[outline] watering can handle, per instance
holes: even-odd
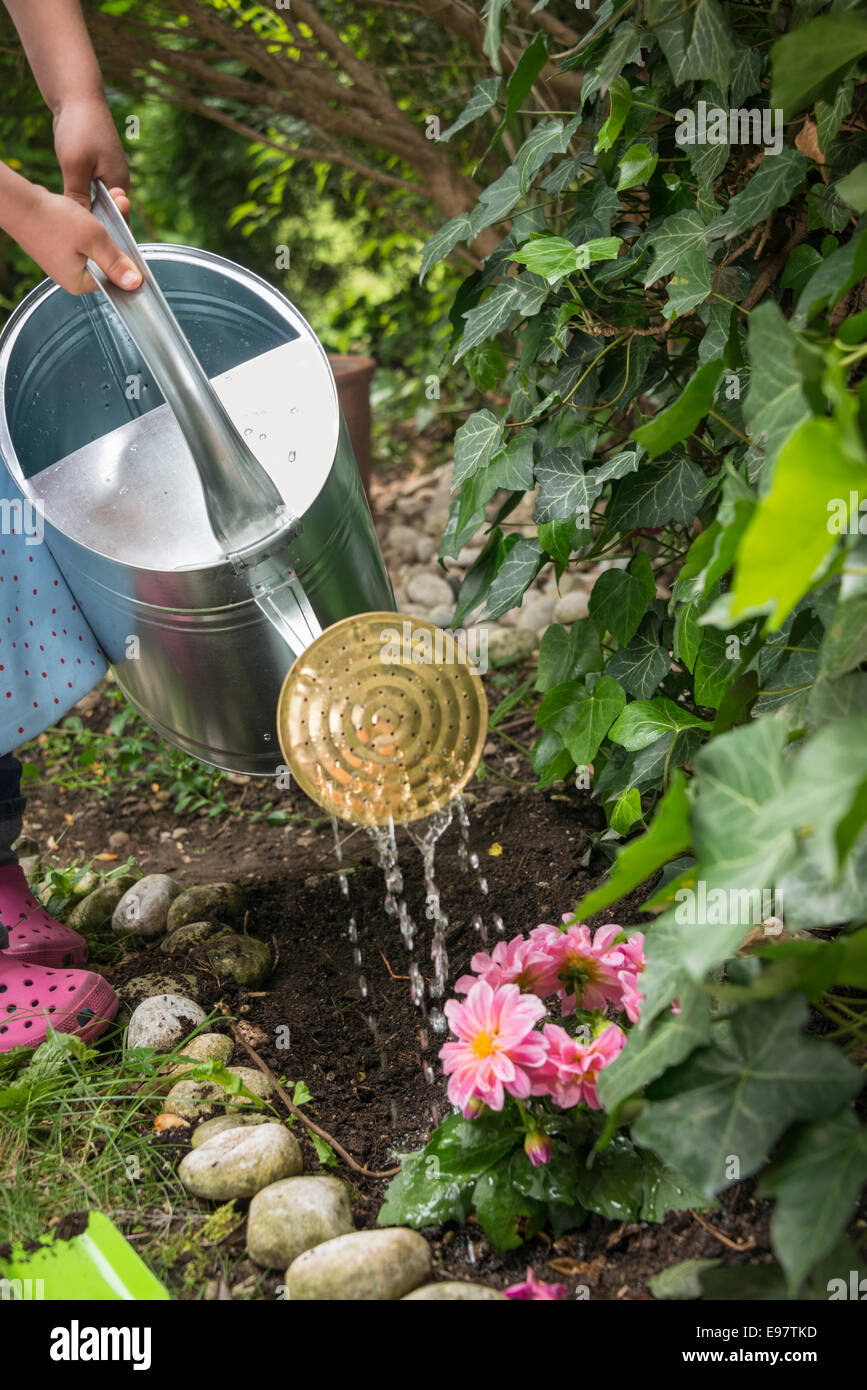
[[[211,526],[227,557],[243,565],[243,552],[259,547],[270,537],[286,537],[300,528],[288,511],[274,483],[239,434],[187,340],[113,198],[100,180],[92,184],[92,212],[142,274],[142,286],[130,292],[116,287],[92,260],[87,261],[90,273],[110,303],[153,376],[173,414],[191,452],[201,480]]]

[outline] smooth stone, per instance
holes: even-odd
[[[245,1113],[241,1112],[217,1116],[211,1119],[201,1122],[194,1130],[190,1141],[194,1149],[205,1143],[214,1136],[229,1130],[273,1123],[272,1117],[256,1112]]]
[[[131,838],[127,831],[117,830],[110,834],[108,842],[110,849],[119,849],[123,848],[129,844]]]
[[[145,1000],[161,994],[177,995],[194,999],[197,985],[195,976],[190,973],[181,973],[173,974],[157,971],[129,979],[126,983],[115,986],[116,991],[123,1002],[132,1009]]]
[[[432,1268],[431,1251],[424,1237],[412,1230],[398,1227],[362,1231],[340,1236],[305,1252],[294,1260],[286,1272],[287,1293],[291,1300],[333,1300],[349,1301],[396,1300],[430,1279]]]
[[[532,597],[522,608],[519,615],[518,624],[518,629],[528,629],[538,633],[545,630],[552,620],[552,615],[557,601],[555,595]]]
[[[213,1060],[227,1064],[235,1051],[232,1039],[223,1034],[211,1033],[197,1034],[182,1046],[183,1057],[192,1059],[192,1063],[178,1060],[172,1063],[173,1072],[189,1071],[191,1064]]]
[[[567,624],[587,618],[589,611],[589,602],[588,595],[581,589],[575,589],[563,595],[556,601],[553,611],[552,620],[559,623]]]
[[[469,546],[463,547],[459,552],[456,561],[457,565],[463,568],[467,568],[474,564],[481,552],[481,547]]]
[[[180,885],[167,874],[150,874],[145,876],[124,894],[118,903],[112,916],[112,929],[119,934],[135,934],[149,938],[165,933],[168,913],[172,902],[182,891]]]
[[[19,855],[18,858],[19,865],[29,884],[34,877],[40,862],[40,855]]]
[[[19,859],[23,856],[30,857],[38,857],[40,853],[39,845],[33,838],[25,834],[21,834],[13,843],[11,847],[13,853],[17,855]]]
[[[222,1202],[237,1198],[249,1198],[270,1185],[301,1173],[303,1164],[300,1147],[294,1136],[280,1123],[271,1123],[259,1127],[229,1129],[210,1138],[185,1156],[179,1165],[178,1174],[185,1187],[198,1197]]]
[[[426,1284],[404,1296],[403,1301],[509,1301],[503,1293],[491,1287],[475,1283],[465,1283],[458,1281],[443,1281],[445,1282]]]
[[[136,1007],[129,1022],[127,1033],[126,1048],[153,1048],[160,1052],[170,1052],[206,1019],[205,1011],[191,999],[171,994],[161,994],[145,1000]]]
[[[246,909],[246,898],[242,889],[232,882],[216,882],[211,884],[193,886],[182,891],[173,901],[168,912],[167,929],[169,933],[190,922],[196,922],[208,919],[224,922],[234,927],[242,925]]]
[[[209,966],[221,980],[230,977],[240,988],[255,989],[265,981],[273,967],[272,953],[268,945],[257,938],[230,933],[219,937],[207,948],[206,957]]]
[[[539,639],[534,631],[520,628],[501,629],[489,632],[488,647],[488,659],[491,666],[501,667],[528,659],[534,653]]]
[[[74,906],[67,918],[67,924],[77,931],[84,934],[102,929],[110,923],[115,909],[124,895],[137,881],[137,875],[125,874],[109,882],[103,883]]]
[[[222,935],[233,934],[233,929],[224,923],[212,920],[189,922],[172,931],[161,940],[159,947],[161,953],[171,956],[190,954],[206,943]]]
[[[327,1174],[289,1178],[264,1189],[251,1201],[247,1226],[247,1251],[254,1263],[267,1268],[285,1268],[306,1250],[354,1231],[349,1188],[342,1180]]]
[[[435,538],[426,535],[422,535],[417,539],[415,547],[415,557],[418,562],[422,564],[426,564],[433,560],[437,552],[438,544]]]
[[[170,1090],[163,1106],[164,1112],[177,1114],[184,1118],[209,1118],[215,1110],[230,1112],[252,1106],[254,1102],[246,1096],[229,1094],[218,1082],[187,1080],[178,1081]],[[272,1088],[266,1078],[257,1070],[244,1067],[232,1066],[226,1069],[232,1074],[239,1076],[249,1091],[265,1101],[270,1097]]]
[[[411,577],[406,586],[407,597],[412,602],[421,604],[432,610],[440,610],[454,605],[454,595],[451,587],[445,579],[433,574],[424,572]]]
[[[449,609],[431,612],[428,616],[427,620],[434,625],[445,630],[450,630],[451,621],[454,614],[454,603]]]
[[[91,870],[87,870],[79,876],[72,886],[71,891],[73,898],[77,901],[85,898],[100,886],[100,880],[98,875]]]
[[[419,533],[415,528],[398,523],[390,528],[385,537],[385,547],[400,557],[408,560],[415,558],[417,546],[420,538]]]

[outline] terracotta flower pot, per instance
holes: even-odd
[[[365,491],[369,491],[371,459],[371,424],[370,383],[377,364],[372,357],[359,355],[328,354],[328,359],[334,374],[340,407],[344,415]]]

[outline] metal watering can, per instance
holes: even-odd
[[[460,662],[437,662],[438,675],[413,659],[382,662],[382,624],[395,624],[394,601],[324,349],[309,326],[284,296],[256,276],[223,258],[191,248],[156,243],[139,248],[105,187],[96,183],[92,210],[143,273],[142,287],[129,293],[114,288],[92,262],[89,268],[104,294],[77,298],[46,281],[19,306],[0,335],[0,454],[20,491],[42,511],[48,544],[132,706],[167,741],[208,764],[236,772],[274,776],[284,757],[309,795],[344,818],[384,824],[396,808],[410,820],[442,805],[472,773],[484,738],[481,681]]]

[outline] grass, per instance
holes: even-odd
[[[220,1243],[244,1219],[232,1202],[213,1210],[191,1198],[177,1178],[178,1150],[156,1141],[153,1122],[160,1103],[146,1084],[167,1064],[180,1064],[184,1045],[161,1057],[143,1049],[124,1052],[121,1029],[115,1029],[93,1049],[74,1037],[54,1034],[35,1052],[22,1048],[0,1056],[0,1240],[34,1241],[64,1214],[89,1209],[102,1211],[114,1220],[157,1276],[174,1292],[201,1297],[206,1280],[223,1276],[230,1284],[237,1257]],[[196,1064],[185,1074],[197,1079],[210,1079],[209,1064]]]

